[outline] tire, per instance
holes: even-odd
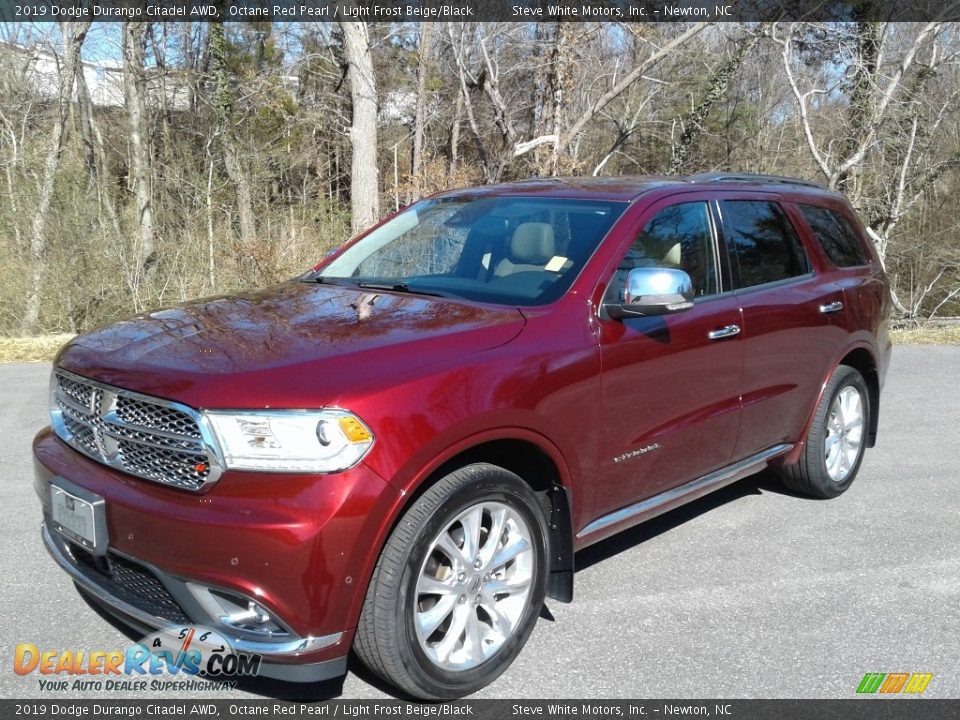
[[[353,649],[371,671],[406,694],[421,699],[452,699],[470,694],[493,682],[515,660],[533,629],[544,601],[546,569],[546,524],[535,493],[518,476],[499,467],[481,462],[456,470],[433,485],[406,511],[387,541],[370,580]],[[494,527],[503,528],[497,537]]]
[[[797,464],[781,468],[781,478],[786,487],[796,492],[818,498],[833,498],[845,492],[853,482],[859,470],[865,449],[871,409],[867,385],[861,374],[852,367],[841,365],[834,372],[827,384],[817,407],[812,425],[806,439],[804,451]]]

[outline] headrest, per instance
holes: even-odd
[[[511,254],[514,260],[527,261],[539,260],[545,262],[555,255],[555,245],[553,228],[550,224],[538,222],[521,223],[515,230],[511,242]]]
[[[664,265],[669,266],[680,267],[682,263],[682,250],[681,243],[674,244],[663,257],[662,261]]]

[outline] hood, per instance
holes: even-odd
[[[517,308],[499,308],[440,298],[292,281],[257,292],[209,298],[141,315],[77,337],[60,352],[56,364],[77,374],[135,391],[183,402],[196,407],[305,407],[333,403],[346,391],[392,378],[397,380],[425,366],[503,345],[517,336],[525,321]]]

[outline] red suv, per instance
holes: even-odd
[[[258,292],[207,299],[137,317],[76,338],[57,356],[51,382],[52,427],[35,438],[36,490],[44,505],[43,539],[51,555],[87,595],[133,627],[152,629],[200,624],[230,639],[238,652],[260,654],[262,675],[309,682],[343,674],[350,648],[378,675],[414,697],[447,698],[472,693],[495,679],[520,652],[547,597],[572,600],[575,551],[768,466],[776,469],[789,489],[819,497],[839,496],[854,481],[865,449],[876,441],[879,398],[890,354],[888,281],[858,219],[842,197],[812,183],[780,177],[711,174],[684,178],[545,179],[442,193],[404,209],[290,282]]]

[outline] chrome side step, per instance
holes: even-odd
[[[632,519],[635,524],[652,518],[670,510],[686,501],[695,499],[748,475],[763,469],[770,460],[789,451],[794,445],[785,443],[774,446],[728,466],[654,496],[615,511],[590,522],[577,533],[577,538],[581,539],[610,526]]]

